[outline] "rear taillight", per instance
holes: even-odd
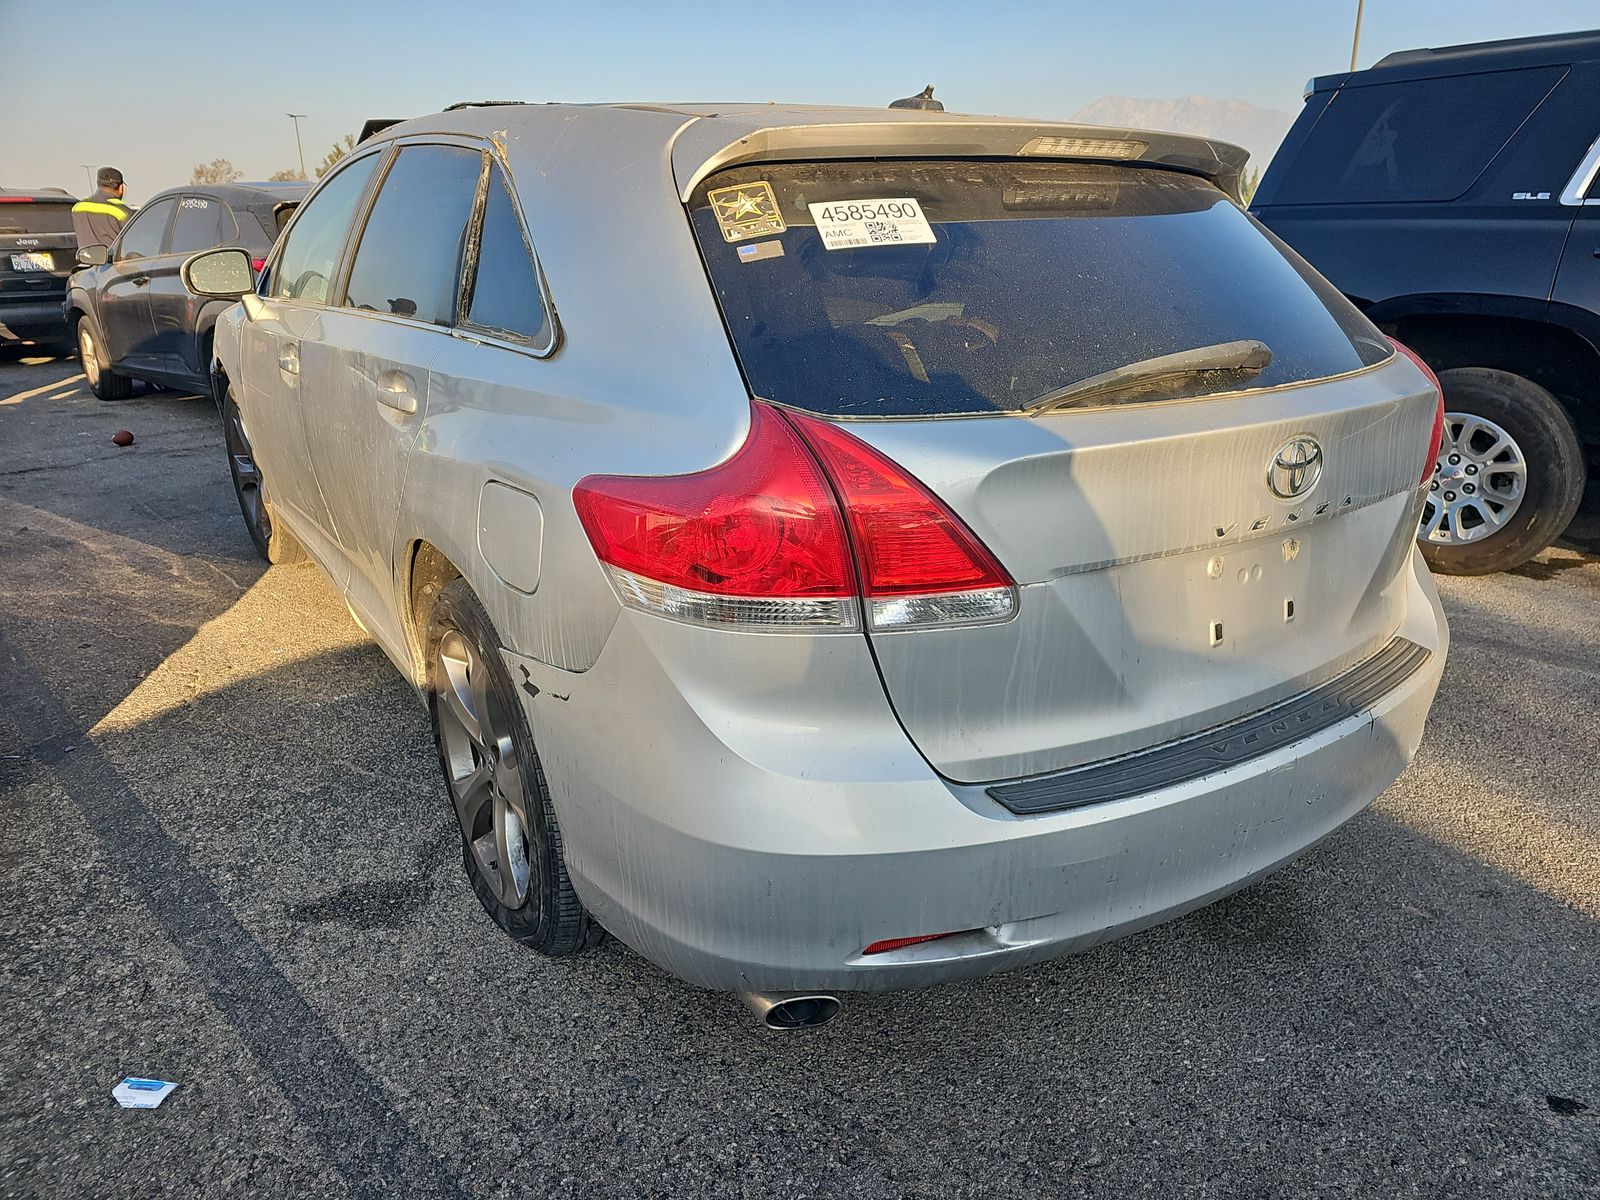
[[[609,566],[623,600],[634,607],[701,623],[762,625],[771,628],[859,628],[859,605],[848,543],[839,509],[816,461],[793,429],[770,407],[753,404],[750,432],[743,446],[722,465],[689,475],[666,477],[589,476],[573,489],[577,514],[599,558]]]
[[[851,534],[870,623],[879,629],[1005,620],[1015,611],[1016,591],[1011,578],[997,560],[955,514],[908,472],[836,424],[792,413],[788,418],[803,434],[824,465],[841,500]]]
[[[750,432],[743,446],[723,464],[695,474],[669,477],[589,476],[575,485],[574,500],[580,522],[626,604],[643,610],[695,622],[783,630],[859,629],[864,599],[867,620],[876,628],[897,629],[1007,620],[1016,610],[1017,592],[1008,574],[962,522],[917,480],[838,426],[753,403]]]
[[[1434,371],[1409,347],[1392,337],[1388,339],[1398,352],[1410,359],[1428,378],[1434,389],[1437,399],[1429,449],[1422,468],[1420,484],[1425,485],[1431,480],[1441,448],[1445,423],[1445,408],[1442,388]]]
[[[258,273],[263,269],[267,261],[265,257],[251,257],[250,262],[252,271]]]

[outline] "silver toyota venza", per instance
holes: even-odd
[[[550,956],[582,951],[606,932],[696,984],[748,993],[774,1026],[831,1016],[834,990],[904,988],[986,974],[1088,947],[1203,905],[1285,863],[1369,805],[1414,754],[1445,661],[1447,625],[1413,541],[1442,426],[1437,381],[1237,206],[1242,150],[1188,136],[920,112],[740,105],[484,105],[403,122],[362,143],[308,197],[254,281],[241,251],[210,251],[184,264],[193,291],[243,297],[216,326],[214,365],[235,484],[250,536],[273,563],[309,555],[333,578],[358,620],[426,698],[473,888],[494,920],[516,939]]]

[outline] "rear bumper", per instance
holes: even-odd
[[[15,301],[0,302],[0,339],[30,340],[44,338],[66,338],[69,334],[63,307],[65,296],[63,292]]]
[[[627,612],[593,670],[575,677],[509,654],[514,676],[538,684],[540,695],[525,700],[563,828],[570,871],[586,905],[609,930],[654,962],[691,982],[727,990],[891,990],[979,976],[1070,953],[1166,920],[1239,888],[1293,858],[1363,810],[1398,776],[1415,752],[1443,667],[1449,633],[1430,578],[1414,555],[1405,620],[1397,634],[1430,652],[1419,668],[1361,712],[1268,754],[1175,785],[1087,807],[1033,816],[1012,814],[978,786],[952,784],[932,773],[895,724],[864,649],[859,663],[848,657],[861,639],[810,639],[805,663],[741,663],[744,693],[720,697],[698,687],[695,667],[724,633],[653,628],[653,619]],[[783,701],[814,672],[833,681],[838,720],[819,728],[809,712],[783,726]],[[974,932],[868,958],[860,950],[876,940],[955,930]],[[782,637],[757,637],[750,654],[786,654]]]

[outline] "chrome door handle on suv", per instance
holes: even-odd
[[[280,346],[278,358],[278,366],[281,372],[290,375],[298,375],[300,367],[297,343],[286,343]]]

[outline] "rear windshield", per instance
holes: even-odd
[[[722,171],[700,185],[690,202],[691,221],[747,380],[754,394],[818,414],[846,417],[960,415],[1021,410],[1029,401],[1111,370],[1155,357],[1249,339],[1270,347],[1271,363],[1242,386],[1269,387],[1339,374],[1381,361],[1392,349],[1352,305],[1208,182],[1170,171],[1064,163],[892,161],[759,166]],[[1220,389],[1195,379],[1158,398]]]
[[[1564,67],[1546,67],[1402,82],[1346,86],[1334,94],[1289,168],[1271,201],[1275,204],[1314,204],[1448,201],[1464,194],[1566,72]]]
[[[4,201],[0,203],[0,235],[33,235],[71,233],[73,228],[70,202],[56,203],[11,202]]]

